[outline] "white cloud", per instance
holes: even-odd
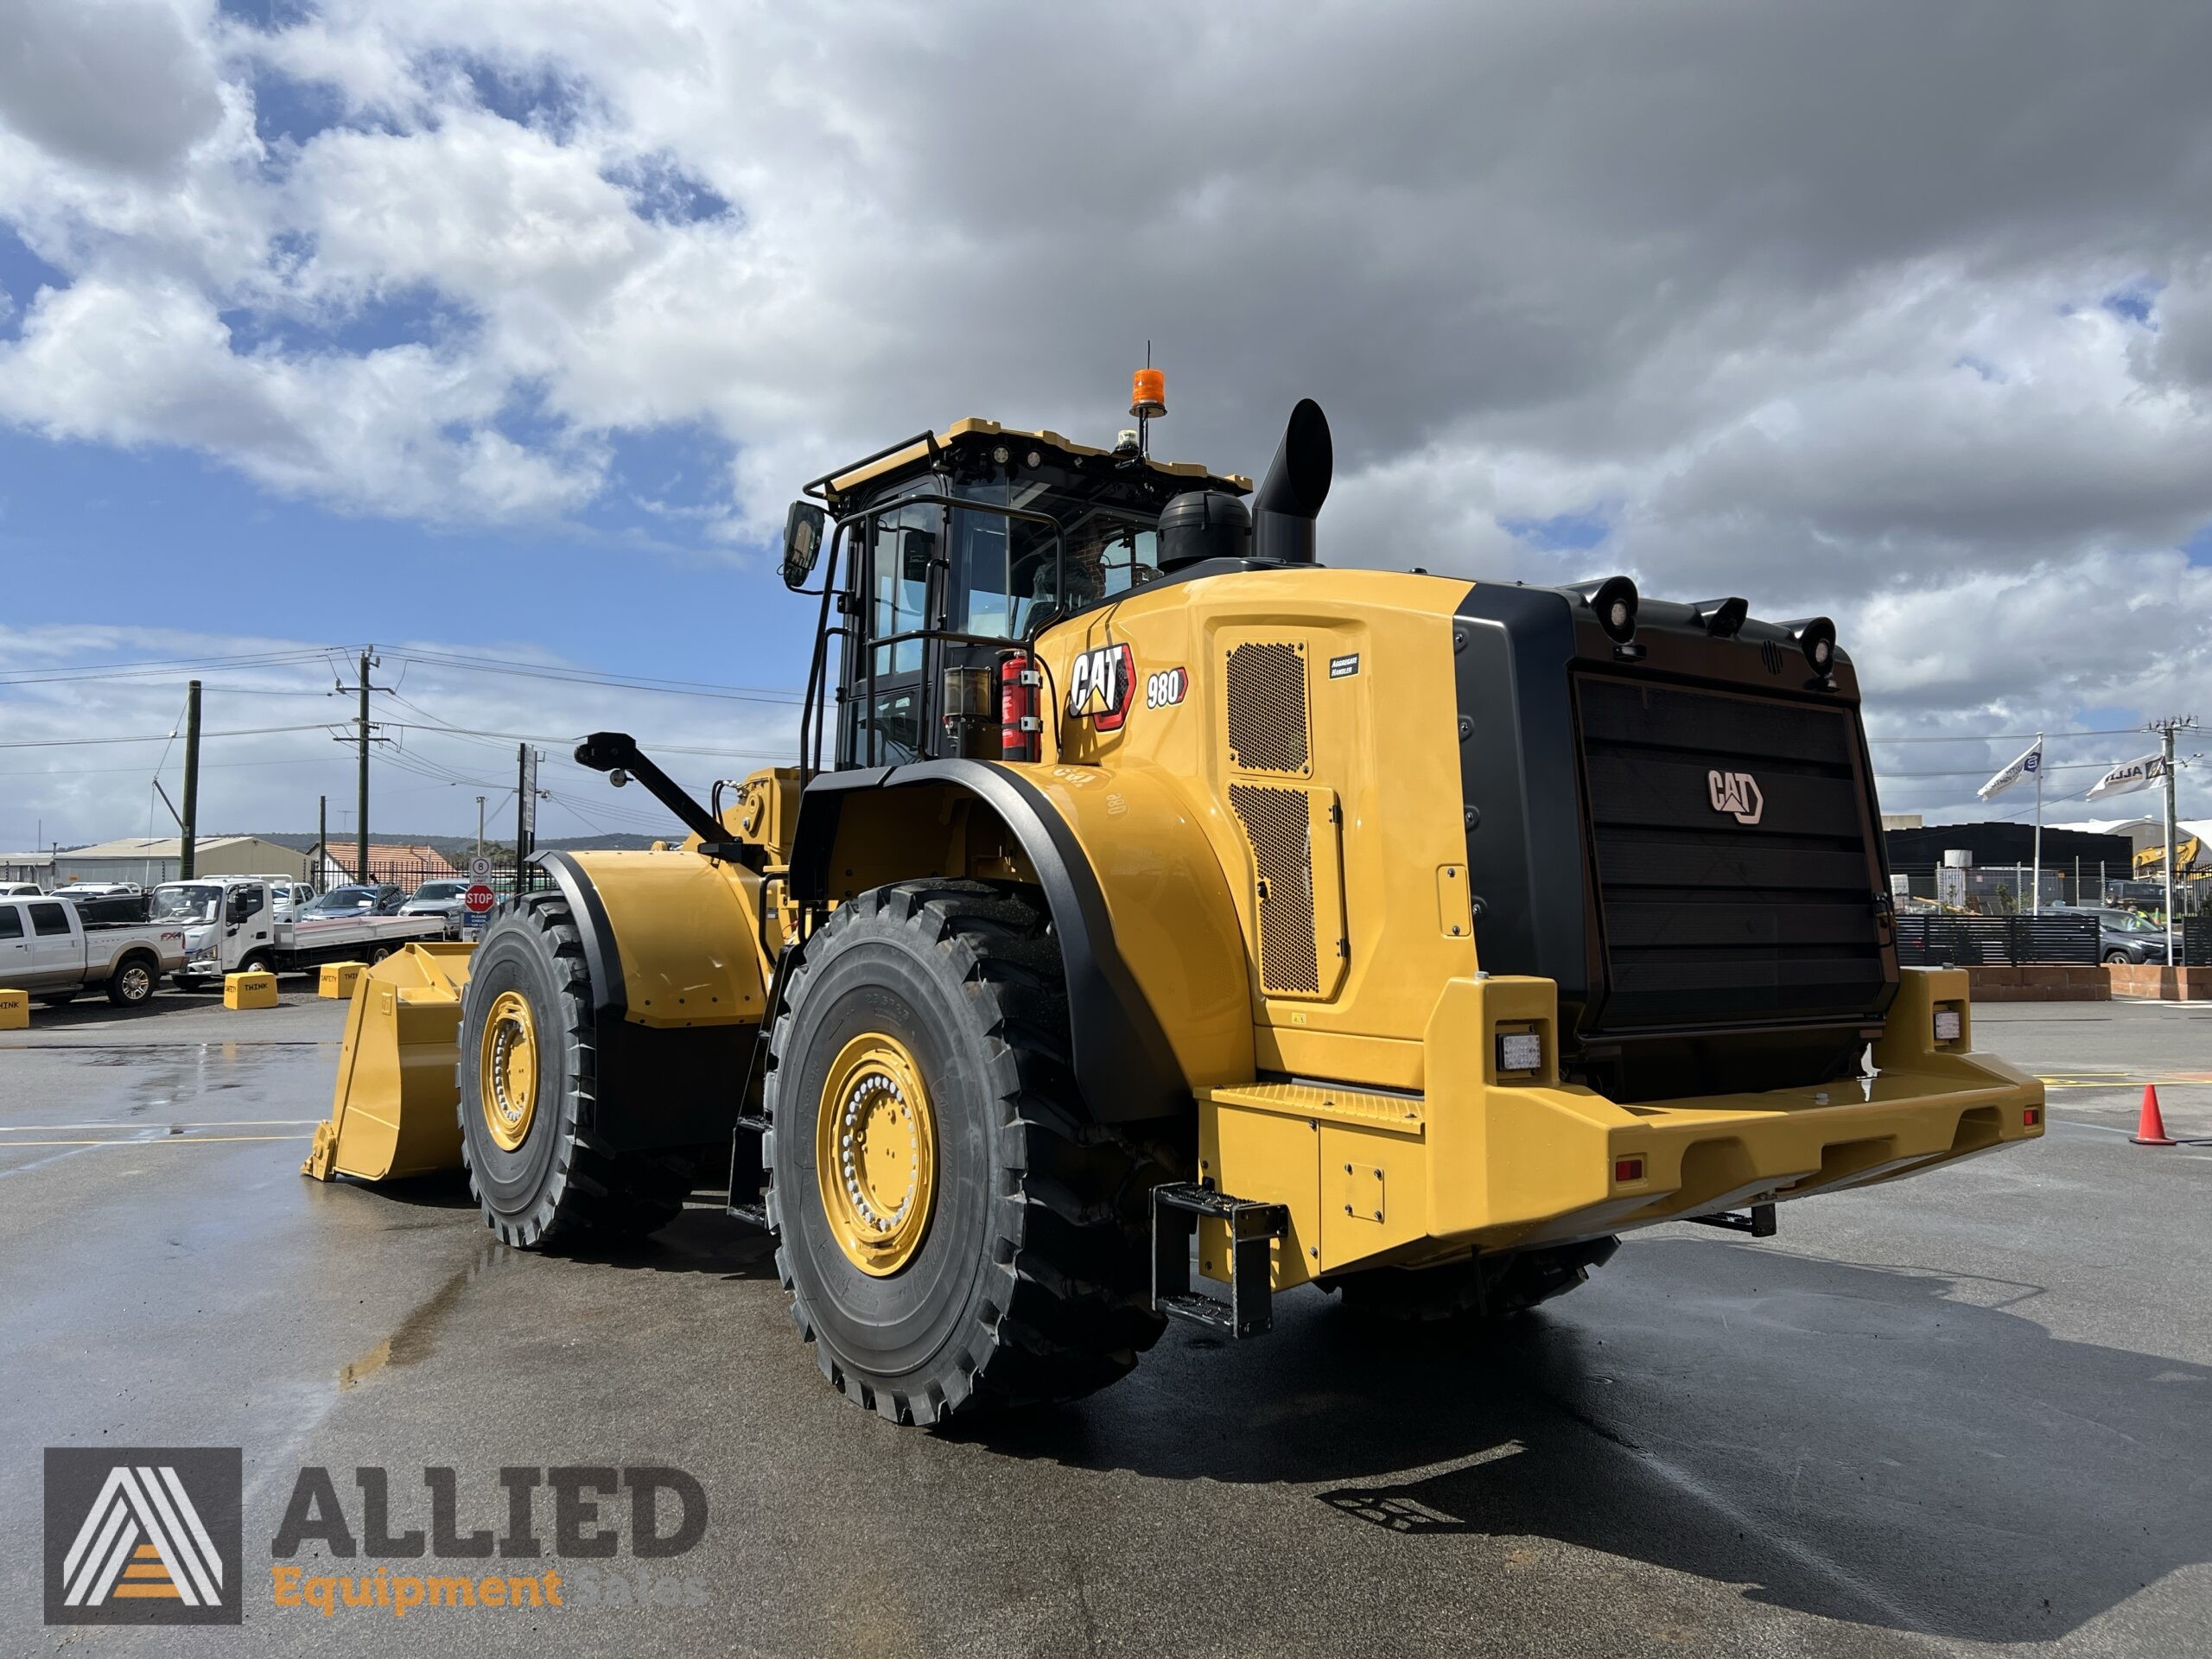
[[[1114,392],[1148,337],[1170,370],[1172,451],[1256,471],[1296,395],[1319,394],[1336,422],[1343,478],[1322,531],[1325,557],[1547,578],[1625,567],[1655,593],[1745,593],[1763,613],[1836,614],[1897,721],[2185,703],[2202,684],[2212,617],[2180,546],[2212,520],[2212,218],[2202,192],[2212,15],[2121,6],[2095,17],[1971,3],[1943,29],[1904,0],[1830,11],[1633,0],[1571,14],[1505,4],[1281,9],[844,7],[834,19],[762,3],[324,0],[254,27],[194,0],[24,1],[0,54],[0,213],[63,277],[0,337],[0,417],[58,435],[202,449],[272,489],[410,519],[539,520],[577,513],[612,488],[613,440],[656,427],[698,428],[724,447],[728,499],[686,512],[704,549],[766,534],[798,480],[901,433],[976,412],[1099,438],[1121,423]],[[1606,531],[1580,554],[1531,545],[1512,526],[1572,516]],[[1978,626],[2005,613],[2002,650]]]

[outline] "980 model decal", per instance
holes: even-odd
[[[1125,644],[1095,648],[1080,652],[1072,661],[1066,707],[1071,718],[1090,719],[1098,731],[1116,731],[1122,728],[1133,699],[1137,674],[1132,648]],[[1180,704],[1188,694],[1189,677],[1186,668],[1178,667],[1152,672],[1144,683],[1145,708],[1156,709]]]

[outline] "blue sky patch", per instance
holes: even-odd
[[[1543,551],[1580,551],[1595,547],[1605,540],[1611,528],[1604,509],[1596,507],[1546,518],[1500,518],[1500,526],[1518,541]]]

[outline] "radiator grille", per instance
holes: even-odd
[[[1852,713],[1844,708],[1584,677],[1578,683],[1578,708],[1608,995],[1603,1024],[1608,1029],[1757,1020],[1853,1018],[1877,1008],[1887,979],[1888,931],[1878,852],[1871,845]]]
[[[1310,768],[1306,661],[1303,647],[1294,644],[1259,643],[1237,645],[1229,652],[1226,678],[1226,702],[1231,765],[1240,770],[1304,775]]]
[[[1261,884],[1258,902],[1262,988],[1268,993],[1317,995],[1319,990],[1309,797],[1305,790],[1231,784],[1230,799],[1251,847]]]

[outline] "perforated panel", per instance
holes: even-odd
[[[1230,764],[1238,770],[1304,775],[1310,768],[1306,654],[1303,646],[1294,643],[1256,643],[1238,645],[1230,652],[1227,663],[1226,700]]]
[[[1230,800],[1252,848],[1261,884],[1258,904],[1262,988],[1263,992],[1312,995],[1319,993],[1319,964],[1316,935],[1309,796],[1305,790],[1231,784]]]

